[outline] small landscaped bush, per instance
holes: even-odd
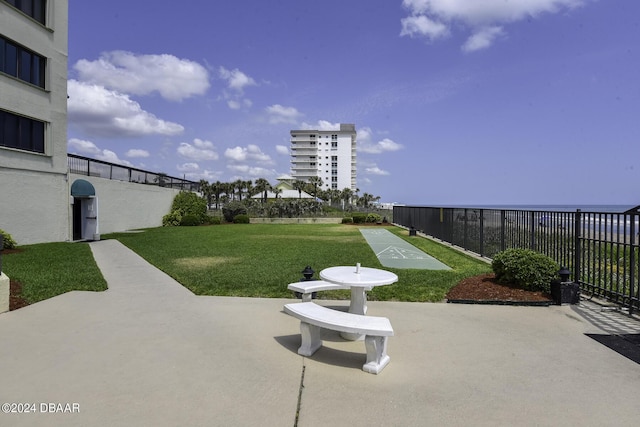
[[[181,221],[180,224],[182,226],[197,226],[201,224],[200,220],[197,216],[190,214],[187,215],[183,216]]]
[[[0,229],[0,234],[4,235],[3,236],[3,248],[6,249],[14,249],[17,245],[17,244],[14,240],[10,234]]]
[[[556,279],[557,273],[559,267],[550,257],[534,251],[526,249],[508,249],[494,256],[492,264],[492,268],[496,276],[496,280],[500,283],[508,285],[514,285],[525,290],[549,292],[551,280]]]
[[[233,222],[234,218],[238,215],[247,215],[247,209],[245,205],[241,202],[237,201],[233,201],[226,204],[222,209],[224,218],[226,222]]]
[[[186,191],[182,191],[175,196],[172,206],[171,212],[180,211],[182,216],[193,215],[198,219],[198,223],[201,224],[204,220],[207,213],[207,203],[205,199],[192,192]]]
[[[177,210],[163,216],[162,221],[162,225],[166,227],[167,226],[178,226],[181,224],[182,216],[181,211]]]
[[[366,222],[367,214],[365,213],[358,212],[354,212],[352,213],[353,223],[357,224],[361,224]]]
[[[366,218],[366,222],[369,223],[377,223],[382,221],[382,217],[378,214],[374,213],[369,213]]]
[[[342,220],[342,224],[352,224],[354,222],[352,217],[344,217]]]
[[[221,218],[216,216],[207,215],[205,219],[204,224],[213,225],[217,225],[221,224]]]
[[[250,219],[248,215],[244,214],[238,214],[240,215],[236,215],[233,219],[233,223],[238,224],[248,224],[250,223]]]

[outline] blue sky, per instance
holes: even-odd
[[[228,181],[264,178],[275,184],[277,176],[290,173],[289,129],[329,129],[341,123],[354,123],[358,132],[358,189],[381,197],[382,202],[434,205],[473,204],[640,204],[640,2],[633,0],[472,0],[256,0],[165,2],[111,0],[107,2],[69,1],[69,152],[195,180]]]

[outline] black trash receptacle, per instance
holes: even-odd
[[[580,295],[580,288],[578,283],[572,282],[565,282],[555,281],[551,283],[551,294],[553,302],[557,305],[568,304],[575,304],[579,303]]]

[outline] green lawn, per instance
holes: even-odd
[[[45,243],[47,244],[28,245],[19,247],[20,252],[4,254],[2,260],[2,271],[12,279],[22,284],[22,297],[32,304],[73,290],[94,291],[102,291],[107,289],[107,285],[98,268],[88,245],[83,243]]]
[[[282,225],[262,224],[230,225],[199,227],[173,227],[149,229],[142,233],[118,233],[106,237],[117,239],[197,294],[204,295],[259,297],[291,297],[286,285],[301,279],[304,267],[309,264],[317,273],[324,268],[339,265],[354,265],[358,262],[367,267],[383,268],[359,231],[357,226],[337,224],[302,224]],[[451,267],[452,271],[434,271],[384,268],[396,273],[400,280],[394,285],[374,288],[368,295],[369,300],[422,301],[442,301],[447,291],[463,278],[491,271],[489,265],[434,242],[418,237],[409,237],[407,232],[397,227],[386,227],[392,232],[400,236]],[[348,291],[333,291],[320,294],[325,298],[348,298]]]
[[[463,278],[491,271],[489,265],[460,253],[450,248],[420,237],[409,237],[405,230],[391,226],[386,228],[451,267],[452,271],[395,269],[383,268],[355,225],[335,224],[301,224],[283,225],[261,224],[235,224],[200,227],[169,227],[149,229],[141,233],[116,233],[104,237],[117,239],[197,294],[205,295],[257,297],[292,297],[285,285],[302,279],[302,270],[309,264],[317,273],[324,268],[339,265],[354,265],[359,262],[362,266],[387,269],[396,273],[400,279],[394,285],[374,288],[368,295],[369,300],[381,300],[433,302],[442,301],[448,290]],[[106,284],[86,243],[50,243],[19,247],[21,252],[3,255],[3,269],[7,275],[23,284],[22,297],[33,303],[73,290],[100,291],[106,289]],[[348,291],[333,291],[320,293],[321,298],[336,299],[348,299]]]

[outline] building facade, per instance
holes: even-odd
[[[354,124],[340,124],[340,130],[290,130],[291,156],[291,174],[294,178],[308,182],[311,177],[318,177],[322,179],[322,190],[342,190],[346,188],[355,191],[357,174],[356,159],[356,132]]]
[[[67,168],[67,93],[68,29],[68,0],[0,0],[0,228],[10,233],[19,244],[42,241],[63,241],[69,238],[69,189]]]

